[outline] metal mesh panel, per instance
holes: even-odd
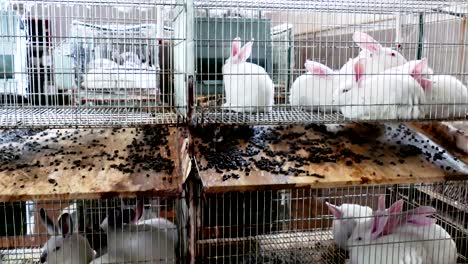
[[[88,200],[34,201],[19,203],[1,203],[0,208],[2,217],[0,221],[1,259],[2,263],[41,263],[68,263],[73,259],[72,263],[180,263],[185,255],[183,249],[186,242],[186,225],[183,220],[186,212],[180,204],[181,200],[166,198],[147,198],[133,199],[119,199]],[[50,220],[44,220],[42,209]],[[50,225],[44,224],[49,221]]]
[[[185,101],[186,85],[178,80],[185,80],[186,70],[183,62],[187,55],[179,51],[186,41],[185,24],[179,22],[185,6],[185,1],[77,1],[8,1],[0,8],[0,61],[1,127],[24,126],[54,126],[59,127],[80,126],[84,127],[176,123],[179,115],[184,115]]]
[[[388,121],[393,120],[421,120],[466,119],[468,103],[466,54],[467,42],[466,18],[468,14],[466,3],[458,1],[334,1],[204,1],[194,1],[195,15],[193,26],[194,37],[196,113],[199,123],[225,123],[268,124],[316,122],[329,123],[356,120]],[[350,60],[359,56],[365,60]]]
[[[328,209],[326,202],[339,206],[345,203],[371,207],[374,210],[378,210],[378,197],[385,197],[387,209],[399,199],[403,200],[403,212],[398,216],[409,216],[412,209],[421,206],[430,206],[437,211],[431,218],[436,219],[436,224],[444,230],[452,239],[457,251],[457,263],[468,263],[467,225],[466,216],[468,212],[466,201],[467,182],[447,182],[431,184],[359,186],[336,188],[314,189],[307,188],[245,192],[232,192],[216,194],[205,194],[201,200],[197,228],[197,262],[203,263],[345,263],[351,257],[370,257],[363,255],[364,249],[352,251],[353,244],[348,245],[349,251],[340,248],[334,239],[332,212]],[[444,247],[443,241],[450,241],[450,238],[435,235],[423,227],[414,227],[423,231],[410,242],[417,243],[425,243],[427,254],[435,254],[447,261],[438,263],[450,263],[449,249]],[[381,237],[375,240],[365,241],[386,250],[394,249],[400,242],[391,241],[383,242]],[[342,219],[356,222],[365,219],[365,215],[356,214],[352,216],[344,214]],[[353,238],[357,232],[351,224],[351,233],[345,233],[347,238]],[[379,263],[372,259],[365,259],[355,263]],[[402,231],[398,229],[392,233],[383,235],[388,237]],[[432,247],[427,245],[437,245]]]

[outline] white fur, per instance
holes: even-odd
[[[428,264],[432,263],[428,254],[427,250],[423,247],[421,243],[416,241],[409,242],[415,238],[408,234],[400,233],[392,234],[380,237],[374,240],[371,239],[371,221],[359,225],[357,225],[348,242],[350,259],[350,264],[373,264],[377,263],[382,264]]]
[[[331,111],[335,109],[332,105],[333,103],[333,96],[334,88],[339,80],[339,79],[331,69],[327,70],[332,73],[329,75],[320,75],[312,73],[310,71],[305,74],[298,77],[294,82],[291,87],[289,101],[292,106],[304,106],[306,110],[309,108],[313,110]],[[316,63],[307,61],[306,63]],[[323,64],[322,67],[327,68]]]
[[[426,110],[428,117],[435,118],[441,118],[460,117],[465,118],[468,111],[468,94],[467,87],[460,81],[453,76],[445,75],[434,75],[431,79],[433,83],[431,88],[425,90],[427,107]]]
[[[117,68],[94,68],[90,70],[85,74],[82,86],[89,89],[104,90],[129,89],[155,89],[158,87],[157,80],[157,72],[153,70],[146,70],[140,67],[138,68],[135,64],[131,64],[131,67],[127,68],[129,65],[126,64],[122,66],[117,65]]]
[[[138,204],[135,213],[140,213],[130,224],[122,223],[122,226],[114,227],[109,228],[107,216],[101,224],[101,228],[107,232],[107,240],[108,250],[105,259],[120,260],[125,260],[125,263],[138,262],[144,261],[154,263],[175,261],[175,249],[178,237],[177,227],[173,223],[166,219],[161,218],[141,219],[144,209],[144,205]],[[141,211],[137,208],[141,205]]]
[[[123,64],[128,63],[132,63],[136,65],[141,65],[141,59],[135,53],[131,52],[125,52],[121,54],[120,55],[120,59],[122,63]]]
[[[451,236],[447,232],[447,231],[440,226],[436,224],[428,226],[416,226],[407,224],[396,228],[394,232],[397,233],[410,234],[413,238],[413,240],[420,241],[422,245],[427,251],[429,256],[432,260],[432,264],[457,264],[457,250],[456,245]]]
[[[379,74],[363,77],[360,84],[354,82],[352,86],[346,83],[343,87],[334,92],[334,100],[340,105],[353,105],[351,106],[343,106],[340,108],[343,115],[348,118],[364,120],[375,119],[413,119],[425,116],[423,104],[426,102],[424,91],[417,81],[405,71],[406,65],[401,66],[389,69]]]
[[[362,49],[358,56],[349,60],[337,71],[333,71],[324,65],[320,66],[328,72],[326,78],[311,74],[310,72],[297,78],[291,87],[290,104],[294,106],[308,106],[314,109],[318,108],[325,111],[336,110],[336,107],[330,106],[334,104],[333,97],[334,91],[339,87],[346,86],[351,88],[354,81],[354,65],[360,59],[365,58],[364,64],[365,74],[376,74],[394,67],[400,66],[408,62],[399,52],[390,48],[384,47],[367,34],[360,32],[353,33],[353,39],[358,46]],[[331,107],[316,107],[321,105],[328,105]]]
[[[75,233],[72,229],[65,233],[55,228],[51,220],[46,216],[44,211],[44,218],[41,214],[41,219],[46,226],[50,237],[49,239],[42,248],[41,259],[45,260],[45,263],[54,263],[77,264],[88,264],[95,256],[95,252],[91,247],[87,239],[79,234]],[[68,225],[69,227],[73,221],[70,217]],[[64,221],[62,216],[59,222]]]
[[[108,69],[117,68],[118,66],[118,64],[111,60],[103,58],[97,58],[99,59],[95,59],[89,62],[87,65],[88,72],[93,69]]]
[[[353,39],[356,44],[361,48],[361,50],[358,56],[350,60],[342,66],[338,73],[346,75],[344,78],[354,78],[353,72],[353,68],[356,62],[360,59],[364,58],[366,59],[364,63],[365,69],[365,74],[376,74],[386,70],[392,68],[402,65],[408,62],[399,52],[393,49],[386,47],[384,47],[374,39],[366,33],[360,32],[355,32],[353,35]]]
[[[108,230],[107,236],[108,250],[108,255],[113,259],[124,259],[130,261],[146,261],[155,262],[175,260],[175,251],[176,241],[172,240],[172,235],[168,234],[168,231],[146,224],[131,225],[131,224],[120,228]]]
[[[341,248],[348,251],[348,240],[353,232],[354,229],[357,224],[362,224],[368,221],[371,221],[372,211],[371,207],[363,206],[356,204],[341,204],[343,205],[334,207],[343,213],[341,218],[334,218],[332,225],[332,233],[336,244]],[[327,203],[329,207],[334,205]]]
[[[249,51],[243,58],[239,58],[239,54],[234,54],[233,51],[231,57],[227,59],[222,69],[226,101],[223,107],[238,112],[270,112],[274,103],[274,86],[273,82],[263,67],[257,65],[246,61],[250,55]],[[248,42],[241,50],[240,53],[244,52],[247,46],[251,47],[252,43]]]

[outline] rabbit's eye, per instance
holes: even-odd
[[[360,241],[362,240],[362,237],[358,237],[357,240]]]
[[[60,250],[60,248],[62,247],[58,246],[53,250],[56,251]]]
[[[395,57],[396,55],[395,51],[394,53],[393,51],[391,54],[392,57]]]

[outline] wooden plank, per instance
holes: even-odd
[[[200,177],[203,183],[205,192],[243,191],[278,188],[299,187],[313,187],[322,188],[379,184],[398,184],[402,183],[433,182],[468,179],[468,166],[450,153],[421,134],[404,125],[394,124],[379,125],[349,124],[338,129],[327,130],[325,126],[311,125],[306,127],[302,126],[274,127],[260,126],[249,128],[214,127],[201,129],[194,134],[195,156]],[[232,169],[227,164],[234,164]]]
[[[190,170],[188,152],[188,134],[185,129],[170,127],[141,127],[143,128],[45,130],[34,134],[23,136],[10,136],[16,131],[3,131],[0,136],[3,142],[0,146],[0,153],[3,157],[0,161],[0,201],[105,198],[115,196],[134,196],[138,193],[152,195],[177,195]]]
[[[446,122],[442,122],[434,121],[432,122],[416,123],[412,123],[411,126],[415,129],[423,133],[430,138],[435,142],[441,145],[450,150],[453,155],[467,163],[468,161],[468,122],[464,121]]]

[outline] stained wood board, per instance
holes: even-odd
[[[468,162],[468,121],[441,122],[437,121],[431,122],[424,122],[412,123],[411,126],[412,127],[422,133],[423,133],[435,142],[450,150],[452,154],[465,162]]]
[[[317,125],[276,127],[260,126],[249,128],[240,128],[233,131],[223,127],[204,129],[194,135],[196,161],[199,175],[205,192],[245,191],[278,188],[301,187],[312,187],[323,188],[381,184],[425,183],[468,179],[468,166],[449,152],[426,137],[402,124],[369,125],[352,123],[344,126],[321,126]],[[264,149],[251,157],[238,155],[237,159],[250,161],[249,165],[239,169],[209,168],[209,160],[223,159],[228,161],[235,160],[232,153],[240,152],[245,154],[247,148],[261,150],[253,145],[265,141]],[[260,169],[257,165],[260,159],[269,162],[276,162],[279,164],[268,169]],[[299,157],[304,160],[303,165],[294,160]],[[304,171],[297,174],[297,168]],[[245,172],[247,167],[251,173]],[[296,172],[287,171],[292,168]]]
[[[32,131],[18,137],[15,133],[25,133],[19,130],[5,130],[0,133],[1,144],[0,149],[2,157],[0,164],[0,201],[50,200],[61,199],[81,199],[104,198],[116,196],[134,196],[138,194],[157,195],[177,195],[181,189],[181,185],[188,175],[190,168],[190,159],[188,155],[188,134],[185,129],[172,127],[159,128],[167,132],[155,132],[150,127],[113,129],[77,129]],[[166,164],[172,164],[173,169],[164,169],[159,162],[166,158]]]

